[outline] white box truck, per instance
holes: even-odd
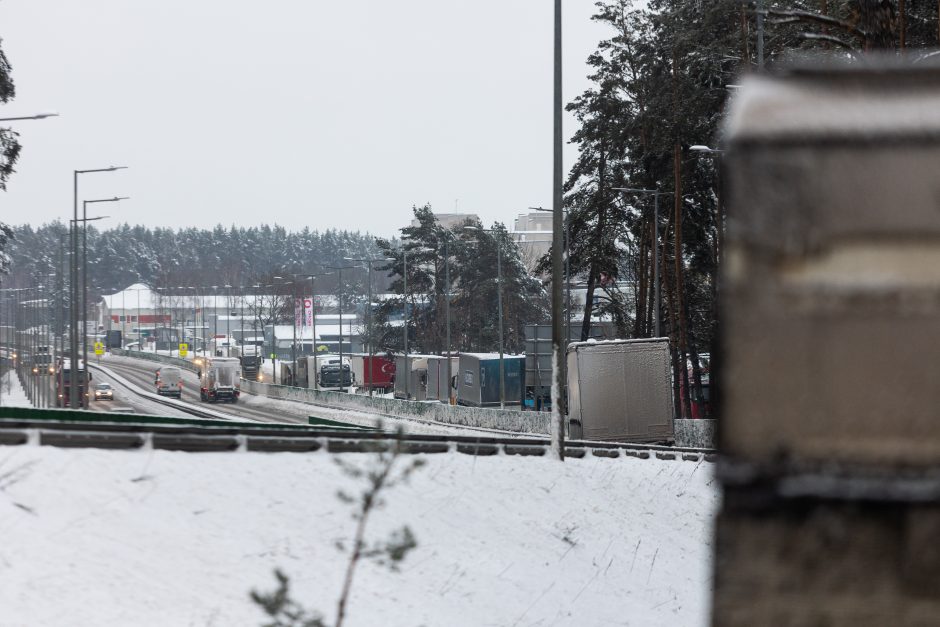
[[[577,440],[636,442],[670,442],[674,436],[674,408],[670,352],[668,338],[645,339],[571,343],[567,350],[568,414],[570,438]]]
[[[240,362],[238,358],[230,357],[209,357],[204,360],[200,373],[200,399],[204,402],[228,401],[233,403],[237,402],[240,392]]]

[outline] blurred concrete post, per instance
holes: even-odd
[[[912,65],[876,57],[845,67],[795,68],[780,76],[756,75],[745,81],[726,122],[727,227],[721,294],[722,380],[719,477],[725,492],[717,526],[713,625],[935,625],[940,611],[940,427],[936,399],[940,330],[940,69],[927,63]]]

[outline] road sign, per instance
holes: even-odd
[[[180,343],[179,346],[179,357],[183,358],[187,356],[188,352],[188,344],[186,343]]]
[[[95,342],[94,345],[94,353],[99,356],[103,354],[104,352],[104,344],[100,342]]]

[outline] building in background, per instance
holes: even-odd
[[[549,251],[552,240],[552,225],[553,213],[535,211],[527,213],[520,213],[516,218],[510,234],[519,247],[525,264],[530,273],[532,273],[539,259]]]

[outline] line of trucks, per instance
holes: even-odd
[[[569,434],[574,439],[644,442],[663,442],[673,439],[676,384],[673,380],[673,368],[668,338],[643,339],[573,342],[568,345],[566,354]],[[451,394],[459,405],[478,407],[500,407],[500,361],[498,353],[462,353],[449,356],[434,355],[384,356],[353,355],[343,358],[343,386],[366,385],[365,369],[371,366],[376,387],[393,390],[396,398],[417,401],[435,401],[447,403]],[[313,356],[300,360],[294,373],[286,363],[280,380],[289,385],[311,388],[309,374],[319,367],[320,389],[339,389],[339,357],[334,355],[321,356],[315,362]],[[525,356],[503,355],[503,395],[507,409],[518,409],[525,404],[526,376]],[[702,373],[702,398],[693,399],[692,418],[708,416],[708,370]],[[450,363],[450,381],[447,377],[448,359]]]

